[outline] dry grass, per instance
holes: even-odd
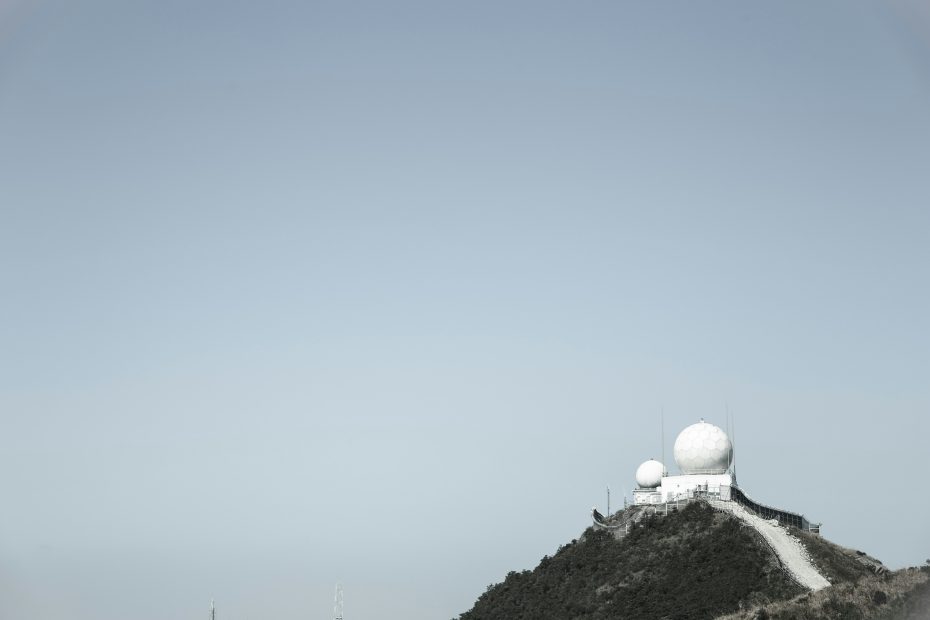
[[[816,535],[806,532],[792,530],[792,534],[796,536],[801,540],[808,552],[813,563],[818,569],[831,583],[848,582],[854,582],[861,578],[874,575],[878,567],[883,573],[885,568],[880,561],[860,551],[843,547]]]
[[[718,620],[784,620],[802,618],[810,620],[845,619],[885,619],[911,617],[917,618],[925,616],[907,614],[906,608],[914,606],[913,596],[930,580],[929,572],[916,569],[905,569],[892,573],[863,577],[854,582],[841,583],[819,591],[798,596],[788,600],[769,603],[742,610],[736,613],[718,617]]]

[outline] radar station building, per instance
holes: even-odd
[[[738,486],[732,469],[733,457],[733,446],[731,440],[722,429],[701,419],[698,423],[688,426],[676,438],[673,454],[681,474],[670,476],[663,463],[653,459],[647,460],[636,469],[635,477],[638,488],[633,491],[633,505],[666,504],[670,502],[698,497],[737,502],[766,519],[776,519],[782,524],[794,526],[806,531],[819,532],[820,524],[810,523],[803,515],[767,506],[751,500]]]

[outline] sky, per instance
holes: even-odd
[[[330,618],[335,583],[344,584],[346,619],[453,619],[509,571],[527,569],[583,532],[610,485],[614,508],[630,493],[637,464],[664,453],[669,469],[675,434],[701,417],[722,426],[733,415],[739,482],[752,498],[823,521],[823,536],[902,568],[930,558],[930,495],[924,489],[930,415],[930,11],[915,1],[736,2],[240,2],[0,0],[0,612],[0,619],[205,619],[213,597],[221,619]]]

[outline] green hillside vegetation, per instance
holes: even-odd
[[[811,594],[793,582],[781,568],[774,553],[751,527],[698,501],[666,516],[645,516],[621,541],[608,531],[589,528],[580,539],[560,548],[553,557],[545,557],[533,571],[510,572],[502,583],[489,587],[470,611],[461,615],[459,620],[594,620],[627,618],[650,619],[792,620],[800,618],[812,620],[914,620],[930,618],[930,560],[925,568],[888,572],[880,562],[862,552],[838,546],[819,536],[794,530],[805,546],[813,563],[834,585]],[[613,518],[614,524],[642,509],[633,507]]]
[[[643,519],[620,541],[604,530],[587,529],[582,538],[563,547],[552,557],[544,557],[535,570],[509,573],[503,582],[489,587],[470,611],[461,615],[459,620],[574,620],[594,620],[624,618],[651,619],[695,619],[710,618],[773,601],[794,597],[805,592],[781,570],[774,555],[753,530],[702,503],[692,503],[682,510],[664,517],[654,516]],[[857,571],[854,559],[849,564],[840,558],[837,567],[843,570]]]
[[[861,551],[845,548],[829,541],[818,535],[800,531],[794,530],[793,534],[801,539],[813,563],[824,576],[833,584],[845,582],[854,582],[861,578],[870,576],[875,574],[875,568],[880,567],[884,572],[885,568],[880,562]]]
[[[930,565],[919,570],[908,569],[876,576],[862,577],[853,582],[839,583],[820,591],[803,595],[784,601],[770,603],[746,609],[724,617],[719,620],[793,620],[801,618],[808,620],[833,620],[839,618],[846,620],[925,620],[930,617]]]

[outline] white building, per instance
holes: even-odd
[[[811,522],[802,514],[773,507],[754,501],[738,486],[731,467],[733,460],[733,445],[724,431],[715,425],[702,421],[687,427],[678,436],[674,445],[674,458],[681,472],[679,475],[669,475],[664,465],[658,461],[651,459],[640,465],[636,472],[637,489],[633,491],[633,505],[663,504],[677,500],[701,496],[736,502],[766,520],[776,519],[781,525],[797,527],[802,530],[819,533],[821,524]],[[594,522],[598,524],[597,513]]]
[[[637,469],[636,480],[639,488],[633,491],[633,504],[658,504],[698,494],[705,494],[730,500],[730,489],[736,483],[730,469],[733,457],[733,446],[725,432],[715,425],[707,423],[703,420],[686,428],[678,436],[674,445],[674,458],[681,471],[680,475],[669,475],[663,463],[653,460],[646,461]]]

